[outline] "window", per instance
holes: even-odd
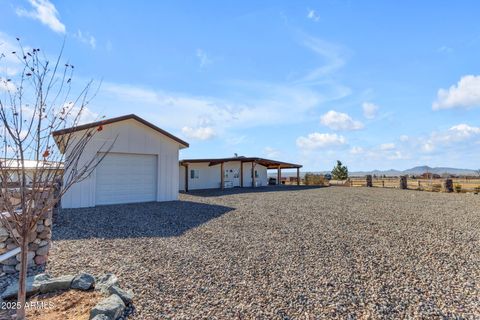
[[[258,178],[259,176],[257,170],[255,170],[255,178]]]
[[[194,169],[190,170],[190,179],[198,179],[199,177],[199,170],[192,170]]]

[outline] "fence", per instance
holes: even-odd
[[[443,191],[445,182],[446,179],[413,179],[407,178],[407,188],[413,190],[436,191]],[[465,192],[480,192],[480,178],[449,178],[453,181],[454,191]],[[372,187],[395,188],[400,188],[400,177],[374,178],[372,180]],[[367,187],[367,181],[366,177],[352,177],[349,184],[353,187]]]

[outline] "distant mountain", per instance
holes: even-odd
[[[477,174],[475,170],[469,169],[464,169],[445,167],[437,167],[421,166],[417,166],[412,168],[404,170],[397,170],[393,169],[385,170],[360,171],[348,173],[351,176],[364,176],[369,174],[373,175],[382,176],[382,175],[389,176],[412,175],[420,175],[427,172],[436,174],[441,175],[445,173],[455,175],[465,175],[476,176]],[[283,177],[295,177],[297,173],[291,172],[287,172],[283,171],[282,174]],[[322,174],[331,173],[328,171],[321,171],[317,172],[311,172],[317,174]],[[269,172],[269,176],[276,177],[276,172],[273,171]],[[303,177],[306,172],[301,172],[301,177]]]
[[[353,176],[361,176],[369,174],[376,175],[396,176],[403,175],[419,175],[427,172],[440,175],[444,174],[461,175],[476,175],[475,170],[468,169],[464,169],[445,167],[436,167],[422,166],[419,166],[401,171],[392,169],[388,170],[374,170],[369,172],[365,171],[357,172],[351,172],[350,175]]]

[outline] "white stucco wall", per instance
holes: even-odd
[[[179,187],[178,165],[180,144],[164,135],[133,119],[130,119],[110,124],[104,125],[102,131],[96,133],[94,139],[90,142],[82,155],[80,162],[82,164],[89,160],[99,152],[105,152],[110,145],[115,141],[111,150],[112,153],[124,153],[156,155],[158,160],[157,167],[157,201],[164,201],[177,200]],[[67,208],[90,207],[95,206],[95,198],[96,172],[94,171],[87,179],[72,186],[62,198],[62,207]],[[68,150],[65,157],[68,159]]]
[[[209,166],[208,162],[204,163],[190,163],[188,166],[188,182],[189,190],[208,189],[220,188],[221,178],[221,165]],[[257,170],[258,177],[256,178],[257,186],[268,186],[268,181],[267,168],[256,163],[255,169]],[[251,173],[252,163],[243,163],[243,183],[244,187],[252,187],[252,177]],[[240,175],[240,161],[232,161],[224,163],[224,170],[233,170],[232,175],[236,170]],[[185,167],[181,165],[179,167],[179,184],[180,190],[185,191]],[[232,181],[235,187],[240,187],[240,178],[237,179],[233,178],[225,178],[225,181]],[[199,170],[198,180],[197,178],[192,179],[190,173],[191,170]]]

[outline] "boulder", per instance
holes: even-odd
[[[94,319],[97,316],[101,314],[107,317],[106,319],[112,320],[116,319],[122,315],[125,308],[125,305],[123,301],[119,296],[113,294],[108,297],[102,300],[91,310],[90,315],[90,319]]]
[[[40,232],[44,231],[45,227],[44,225],[37,225],[36,230],[36,232]]]
[[[18,247],[19,246],[15,243],[8,243],[6,247],[8,251],[9,251]]]
[[[16,258],[15,257],[11,257],[3,261],[2,262],[3,265],[12,266],[12,265],[15,266],[18,262]]]
[[[44,240],[38,239],[39,241],[39,246],[41,247],[46,245],[50,243],[50,241],[48,240]]]
[[[52,221],[50,218],[46,218],[44,221],[44,225],[48,227],[49,226],[51,225]]]
[[[11,265],[3,265],[3,268],[2,269],[4,273],[9,274],[15,273],[17,272],[15,268],[15,266]]]
[[[46,263],[47,261],[47,256],[45,255],[43,256],[37,255],[34,259],[35,264],[38,265],[42,265]]]
[[[36,251],[36,255],[41,255],[39,256],[47,255],[49,251],[50,246],[48,245],[46,245],[41,247],[37,250]]]
[[[6,247],[6,243],[3,241],[1,241],[0,244],[0,248],[5,248]]]
[[[85,291],[90,289],[94,287],[95,283],[95,279],[91,274],[85,273],[79,273],[73,280],[71,286],[71,288]]]
[[[37,281],[35,276],[30,276],[32,277],[27,277],[26,284],[27,297],[28,296],[39,292],[40,286],[38,281]],[[15,298],[17,295],[19,286],[18,281],[14,281],[16,282],[10,284],[1,295],[1,298],[5,300],[6,299]]]
[[[33,261],[33,259],[35,256],[35,252],[33,251],[28,251],[27,254],[27,261]],[[21,253],[20,253],[16,255],[16,260],[20,262],[21,260]]]
[[[35,282],[37,283],[39,287],[39,291],[42,293],[55,292],[53,291],[65,290],[69,289],[74,278],[74,276],[72,275],[65,275],[67,276],[62,276],[54,278],[44,279],[46,280]]]
[[[109,293],[108,289],[112,286],[117,285],[118,285],[118,279],[115,275],[111,273],[108,273],[96,279],[95,290],[99,290],[105,293]]]
[[[9,233],[7,229],[3,227],[0,227],[0,241],[2,242],[6,240],[8,237],[9,239]]]
[[[122,289],[118,286],[116,285],[112,285],[114,286],[109,287],[108,292],[111,294],[115,294],[117,295],[122,299],[125,304],[129,304],[132,302],[133,298],[133,292],[130,290],[126,291]]]

